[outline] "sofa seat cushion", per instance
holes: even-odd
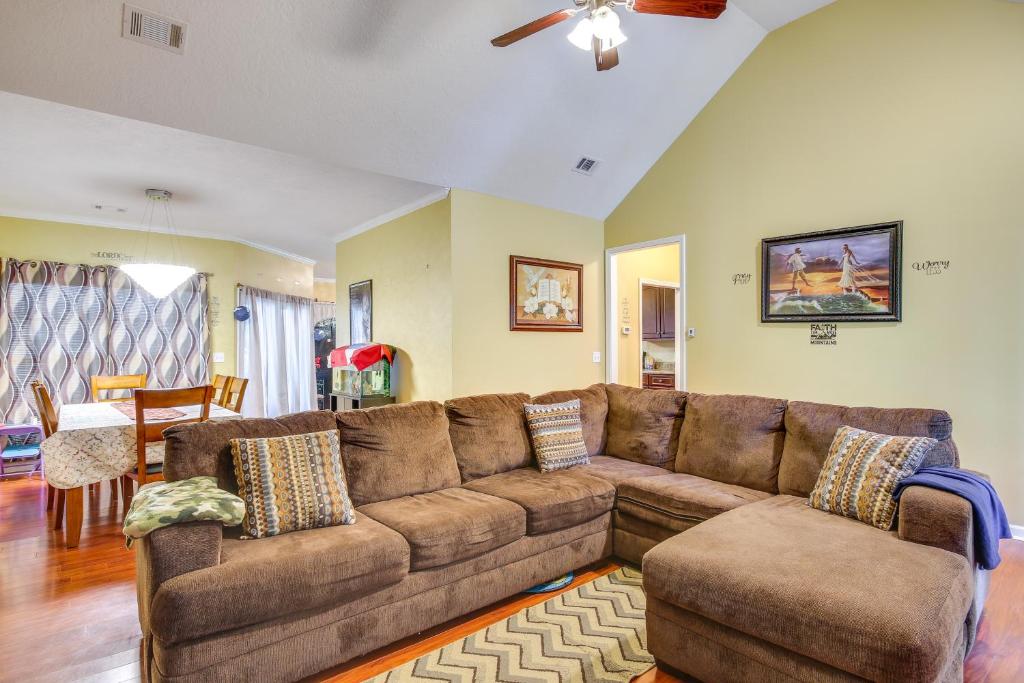
[[[598,455],[590,457],[590,464],[579,466],[579,471],[600,478],[617,486],[623,482],[636,478],[666,475],[669,471],[662,467],[647,465],[607,455]]]
[[[544,534],[587,522],[611,511],[615,497],[615,487],[602,479],[585,474],[578,468],[545,473],[531,468],[522,468],[472,481],[463,486],[468,489],[508,500],[522,507],[526,513],[527,534],[532,535]]]
[[[644,588],[650,596],[788,650],[869,680],[933,681],[939,678],[961,640],[973,592],[972,573],[965,558],[943,550],[900,540],[895,534],[807,507],[805,498],[778,496],[732,510],[661,543],[643,557]]]
[[[640,478],[627,481],[619,485],[616,507],[620,512],[666,528],[681,531],[735,508],[772,497],[769,493],[680,473],[668,473],[657,476]]]
[[[356,511],[356,524],[299,531],[257,540],[223,539],[220,564],[174,577],[161,585],[153,597],[150,622],[154,635],[166,644],[172,644],[250,625],[311,609],[323,609],[356,599],[399,582],[409,573],[410,548],[401,534]]]
[[[362,506],[359,511],[398,532],[404,537],[411,549],[410,566],[412,570],[420,570],[470,559],[510,543],[524,536],[526,532],[526,511],[510,501],[461,488],[450,488],[440,491],[404,497]]]

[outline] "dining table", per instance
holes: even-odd
[[[65,490],[65,508],[66,512],[65,539],[68,548],[76,547],[79,542],[82,522],[83,492],[88,486],[109,480],[116,479],[135,470],[137,466],[136,422],[124,408],[124,403],[105,402],[101,403],[63,404],[59,411],[57,430],[41,443],[46,481],[55,488]],[[197,405],[174,408],[173,417],[152,419],[147,415],[147,425],[163,421],[172,422],[199,417],[202,407]],[[163,463],[164,442],[147,444],[147,463]],[[240,419],[241,415],[221,406],[211,405],[209,419]]]

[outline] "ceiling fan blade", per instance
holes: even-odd
[[[713,19],[717,18],[726,10],[727,0],[635,0],[633,10],[640,13]]]
[[[574,16],[579,11],[575,9],[564,9],[552,13],[502,35],[492,40],[491,44],[496,47],[505,47],[536,33],[542,30],[560,23]]]
[[[606,71],[611,69],[619,64],[619,58],[617,48],[612,48],[602,51],[600,48],[600,40],[594,37],[594,52],[597,71]]]

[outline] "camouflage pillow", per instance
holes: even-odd
[[[157,529],[179,523],[199,521],[220,521],[226,526],[236,526],[241,524],[245,511],[243,499],[218,487],[216,478],[211,476],[201,476],[173,482],[155,482],[141,487],[134,497],[125,518],[123,530],[129,548],[134,539],[138,539]]]

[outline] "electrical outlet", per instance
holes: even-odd
[[[222,352],[214,352],[213,355],[213,363],[223,363],[225,360],[225,354]]]
[[[601,361],[601,352],[597,351],[594,351],[592,357],[594,363],[600,363]]]

